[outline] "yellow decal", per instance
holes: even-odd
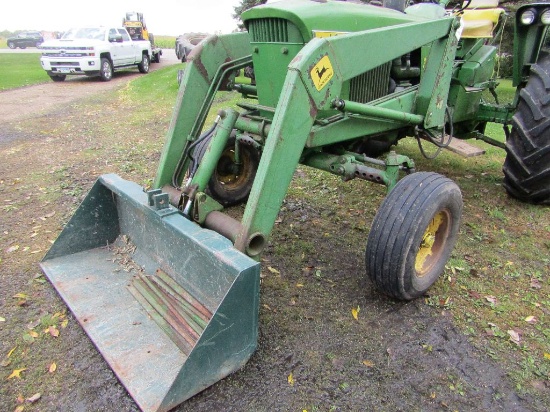
[[[313,30],[313,33],[314,37],[319,38],[324,38],[331,37],[343,34],[347,34],[347,32],[329,31]]]
[[[334,73],[332,65],[328,56],[324,56],[312,69],[310,73],[311,78],[315,86],[318,91],[322,90],[333,76]]]

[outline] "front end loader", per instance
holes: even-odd
[[[247,31],[207,38],[189,55],[152,190],[146,190],[113,174],[101,176],[41,263],[43,270],[138,405],[145,411],[167,411],[243,366],[256,349],[258,329],[260,261],[296,168],[301,164],[350,180],[356,178],[384,185],[388,193],[376,214],[367,240],[365,256],[366,273],[374,285],[393,298],[407,300],[422,296],[441,274],[457,239],[462,209],[462,195],[454,181],[434,172],[416,172],[413,158],[396,153],[393,146],[406,136],[416,137],[421,148],[430,143],[441,150],[473,137],[498,144],[484,134],[486,122],[499,122],[507,129],[505,187],[511,195],[530,202],[547,204],[550,200],[550,148],[547,93],[550,88],[550,59],[541,49],[550,19],[550,4],[538,3],[519,8],[516,19],[514,83],[518,88],[517,99],[510,105],[488,104],[483,92],[495,93],[494,69],[497,49],[489,43],[500,23],[503,12],[493,0],[467,1],[447,10],[448,1],[407,6],[407,1],[386,1],[388,8],[340,1],[293,0],[252,8],[241,15]],[[204,126],[217,91],[232,91],[244,97],[237,106],[220,111],[213,126]],[[228,207],[246,203],[240,219],[226,213]],[[237,76],[244,68],[249,77],[240,83]]]

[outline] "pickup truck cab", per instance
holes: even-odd
[[[116,69],[136,66],[141,73],[148,73],[152,50],[150,42],[143,40],[132,40],[125,28],[121,27],[86,27],[72,29],[68,31],[58,40],[45,41],[40,48],[42,50],[41,65],[53,81],[64,81],[67,75],[75,75],[98,76],[105,81],[111,80]]]

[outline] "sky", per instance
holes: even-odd
[[[25,0],[21,1],[5,1],[0,12],[0,31],[7,30],[11,31],[22,30],[55,31],[65,31],[72,27],[91,25],[120,26],[126,11],[133,11],[142,12],[149,31],[153,34],[175,36],[188,32],[231,33],[237,26],[237,21],[232,18],[233,7],[240,4],[241,0],[95,0],[91,2],[61,3],[54,3],[42,0]]]

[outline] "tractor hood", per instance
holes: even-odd
[[[408,15],[398,11],[387,8],[348,2],[334,1],[297,0],[286,0],[263,5],[245,11],[242,15],[242,20],[249,31],[253,31],[250,26],[255,20],[271,21],[272,25],[265,30],[271,31],[278,30],[278,22],[285,20],[291,22],[297,29],[301,35],[303,42],[307,42],[314,37],[325,37],[335,34],[360,31],[419,21],[426,21],[425,17]]]

